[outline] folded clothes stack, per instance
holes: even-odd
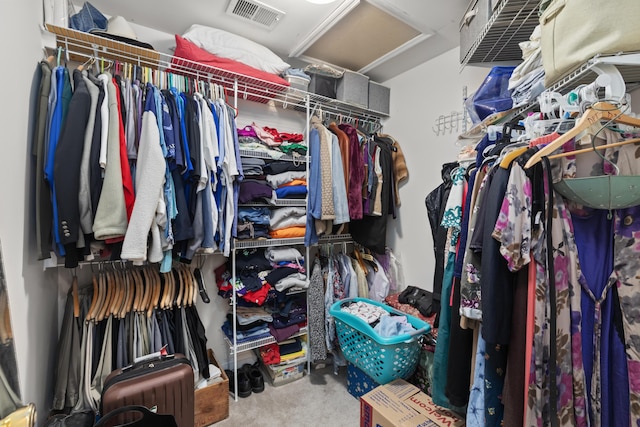
[[[265,252],[266,258],[271,262],[273,269],[269,274],[265,276],[265,281],[273,287],[279,292],[282,292],[292,288],[306,289],[308,286],[306,274],[304,267],[304,257],[296,248],[290,247],[270,247]]]
[[[269,227],[269,235],[274,238],[302,237],[304,234],[306,222],[306,208],[302,207],[281,207],[283,208],[274,209],[270,212]]]
[[[271,220],[271,210],[267,207],[245,207],[243,206],[238,208],[238,222],[237,239],[245,239],[265,237],[269,237],[270,224]]]
[[[303,142],[305,137],[300,133],[281,132],[274,128],[265,126],[260,128],[255,122],[237,130],[238,138],[240,149],[256,151],[265,153],[274,159],[279,159],[285,154],[305,156],[307,151],[307,147]]]
[[[306,357],[306,344],[300,338],[296,337],[282,342],[268,345],[260,348],[260,358],[265,365],[273,365],[271,366],[295,363],[301,359]]]

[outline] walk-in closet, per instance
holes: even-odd
[[[1,170],[3,210],[0,222],[0,425],[25,427],[176,426],[472,426],[637,426],[640,422],[639,276],[636,221],[640,204],[640,30],[640,2],[625,0],[612,5],[590,0],[467,0],[440,3],[405,0],[222,0],[218,1],[27,0],[5,5],[0,20],[4,55],[3,166]]]

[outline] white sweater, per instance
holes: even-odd
[[[116,90],[109,73],[105,73],[98,77],[107,86],[108,108],[109,117],[108,124],[107,161],[102,190],[100,195],[93,226],[94,235],[97,240],[103,240],[124,236],[127,228],[127,217],[123,187],[122,174],[120,158],[119,114],[117,105]]]
[[[132,213],[122,247],[121,258],[134,261],[145,261],[147,257],[147,238],[154,222],[159,201],[163,192],[166,165],[160,144],[160,136],[155,114],[151,111],[145,111],[142,117],[142,126],[137,159],[136,188],[136,197]],[[153,230],[154,240],[157,240],[157,230]]]

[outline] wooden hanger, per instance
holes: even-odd
[[[105,298],[106,284],[106,271],[102,270],[98,278],[98,297],[95,309],[93,313],[93,321],[98,322],[99,317],[103,302]]]
[[[162,298],[161,308],[165,310],[170,308],[170,301],[172,293],[173,285],[175,278],[174,268],[172,268],[169,272],[165,274],[165,287]]]
[[[148,268],[143,268],[142,271],[143,281],[140,298],[139,297],[137,311],[141,313],[146,311],[146,304],[149,296],[149,292],[151,285],[151,281],[149,275]]]
[[[157,304],[157,294],[159,291],[159,285],[157,277],[158,273],[154,267],[150,272],[151,280],[152,285],[150,291],[150,295],[147,307],[147,317],[151,317],[152,314]]]
[[[6,344],[10,338],[8,331],[6,329],[7,324],[5,322],[5,316],[8,311],[8,304],[7,293],[5,289],[0,292],[0,341],[2,344]]]
[[[196,287],[195,279],[193,275],[193,272],[187,265],[186,270],[187,279],[189,286],[189,296],[187,301],[187,305],[190,306],[194,305],[197,286]]]
[[[118,318],[122,318],[122,308],[124,304],[124,301],[126,297],[126,270],[118,271],[118,280],[117,297],[113,309],[113,313],[114,317]]]
[[[99,298],[98,279],[94,271],[92,275],[92,281],[93,291],[92,300],[86,316],[85,321],[90,321],[94,320],[95,316],[94,314],[97,304]]]
[[[120,298],[119,302],[116,306],[114,316],[119,319],[123,319],[126,313],[124,310],[128,296],[128,290],[129,270],[124,270],[120,272],[121,276],[121,281]]]
[[[161,309],[166,310],[169,306],[168,300],[169,301],[174,279],[174,274],[173,269],[168,272],[164,274],[165,282],[163,292],[161,298],[161,304],[160,302]]]
[[[602,120],[606,120],[640,128],[640,119],[623,114],[618,108],[611,104],[606,102],[597,102],[590,107],[580,118],[572,129],[562,135],[557,139],[547,145],[532,156],[525,165],[525,170],[536,164],[544,157],[552,153],[581,132]]]
[[[189,290],[188,297],[186,303],[186,305],[190,307],[194,304],[194,297],[196,293],[195,290],[195,281],[192,270],[188,267],[185,268],[185,273],[187,277],[188,288]]]
[[[137,267],[129,271],[128,278],[128,295],[127,299],[123,308],[124,316],[128,314],[134,312],[133,307],[136,295],[136,290],[138,279]]]
[[[140,313],[145,313],[147,308],[148,303],[150,299],[150,295],[152,287],[152,280],[150,274],[149,267],[143,268],[144,286],[142,292],[139,308]]]
[[[184,268],[181,265],[178,269],[178,280],[177,284],[176,303],[175,305],[179,308],[182,308],[183,304],[183,298],[185,290]]]
[[[135,313],[139,311],[139,300],[140,300],[143,288],[143,280],[144,280],[142,271],[139,268],[134,271],[135,282],[134,280],[134,296],[132,302],[131,308],[131,312]]]
[[[96,321],[99,322],[103,320],[106,309],[108,298],[109,291],[111,280],[111,272],[107,270],[103,273],[102,280],[100,284],[101,293],[100,291],[100,298],[98,307],[98,311],[96,315]]]
[[[591,152],[595,150],[604,150],[610,148],[621,146],[633,143],[637,143],[640,142],[640,138],[634,138],[626,140],[617,142],[609,144],[605,144],[593,147],[564,152],[548,156],[549,159],[559,158]]]
[[[75,268],[73,268],[72,271],[72,293],[73,301],[74,317],[79,319],[80,315],[80,305],[79,300],[78,281]]]

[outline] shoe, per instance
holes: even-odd
[[[252,388],[251,383],[249,378],[243,369],[239,369],[237,372],[238,378],[238,391],[237,395],[240,397],[245,398],[250,396],[252,392]],[[234,376],[233,371],[229,370],[224,370],[229,379],[229,389],[235,396],[234,381]]]
[[[259,393],[265,390],[264,378],[261,371],[255,363],[254,365],[248,364],[244,364],[242,369],[250,380],[251,390],[255,393]]]

